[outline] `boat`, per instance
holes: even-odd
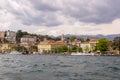
[[[23,51],[22,54],[25,55],[29,55],[31,53],[28,51]]]
[[[22,53],[15,51],[11,52],[10,53],[10,54],[15,55],[20,55]]]
[[[71,53],[71,55],[76,55],[87,56],[93,56],[95,54],[93,53],[79,53],[75,52],[77,53]]]

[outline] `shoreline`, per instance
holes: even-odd
[[[4,53],[0,53],[2,55],[8,54],[11,55],[59,55],[57,56],[62,55],[68,56],[66,55],[71,56],[120,56],[120,54],[101,54],[89,55],[77,55],[65,54],[55,53],[57,54],[16,54]]]

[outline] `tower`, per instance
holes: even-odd
[[[61,42],[62,40],[64,43],[65,39],[64,34],[62,34],[61,38]]]

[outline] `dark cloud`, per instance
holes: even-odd
[[[54,1],[50,1],[46,0],[48,1],[44,0],[30,0],[31,2],[32,5],[33,3],[33,7],[38,10],[43,11],[50,11],[51,12],[52,11],[53,12],[58,10],[57,6],[58,6],[60,5],[55,5],[51,4],[55,2],[56,1],[52,2]],[[52,3],[48,3],[49,2],[50,2]]]
[[[44,12],[45,11],[52,11],[53,13],[57,11],[60,11],[62,13],[64,14],[62,15],[69,16],[83,22],[90,23],[102,24],[103,23],[109,23],[118,18],[120,18],[120,10],[119,6],[120,0],[94,0],[88,1],[90,0],[79,0],[81,1],[75,0],[70,0],[72,1],[66,0],[54,0],[54,2],[46,0],[31,0],[31,1],[36,9]],[[58,1],[62,1],[61,2],[63,6],[61,7],[59,3],[58,2]]]
[[[59,18],[59,16],[63,15],[67,18],[71,17],[81,22],[90,23],[100,24],[105,23],[109,23],[118,18],[120,18],[120,10],[119,6],[120,0],[30,0],[26,1],[26,0],[21,1],[15,0],[13,1],[9,1],[5,3],[7,5],[1,6],[0,5],[0,9],[3,8],[7,10],[8,12],[13,14],[17,20],[19,20],[25,25],[33,25],[50,26],[57,26],[63,24]],[[14,2],[14,4],[11,3]],[[15,4],[16,2],[16,6]],[[68,16],[70,17],[67,17]]]
[[[23,24],[26,25],[35,25],[48,26],[48,27],[52,26],[56,26],[62,24],[57,18],[58,17],[53,14],[48,13],[50,14],[46,15],[48,14],[34,16],[30,15],[25,16],[27,17],[19,16],[16,17],[21,19]]]
[[[120,0],[113,0],[115,1],[111,0],[92,0],[88,2],[85,2],[89,0],[84,0],[84,3],[82,3],[79,1],[74,2],[74,3],[69,5],[69,8],[67,8],[64,10],[65,14],[66,14],[80,21],[88,23],[94,23],[99,24],[112,22],[114,20],[118,18],[120,18],[120,10],[119,6]]]

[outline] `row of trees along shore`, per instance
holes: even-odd
[[[98,50],[103,54],[120,54],[120,37],[115,37],[113,41],[110,41],[105,38],[102,38],[98,40],[100,41],[96,44],[95,51],[99,51]]]
[[[96,45],[94,50],[92,51],[95,52],[100,51],[101,54],[120,54],[119,51],[120,53],[120,37],[116,37],[116,39],[115,37],[113,41],[109,41],[108,39],[104,38],[99,39],[99,41]],[[82,48],[75,46],[75,45],[71,47],[69,47],[66,45],[62,46],[61,46],[55,49],[56,50],[49,51],[50,54],[50,52],[53,53],[57,53],[70,52],[83,52]],[[90,50],[86,48],[86,52],[88,50]]]

